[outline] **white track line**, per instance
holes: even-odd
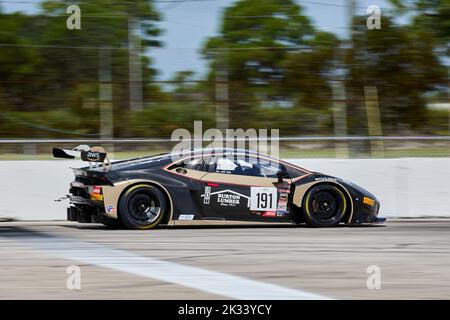
[[[37,236],[39,235],[29,235],[25,236],[15,237],[11,239],[51,255],[111,269],[161,281],[176,284],[235,299],[250,300],[279,299],[302,300],[321,300],[330,298],[300,290],[292,289],[272,284],[265,283],[225,273],[212,271],[148,257],[141,256],[122,250],[108,248],[103,245],[84,242],[68,238]]]

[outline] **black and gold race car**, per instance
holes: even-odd
[[[304,223],[316,227],[329,227],[341,224],[362,224],[383,223],[385,219],[377,217],[380,205],[375,196],[353,183],[321,173],[313,172],[281,160],[247,150],[229,149],[219,150],[205,149],[193,151],[183,157],[175,157],[171,154],[163,154],[120,161],[110,162],[103,148],[97,147],[80,146],[72,150],[53,148],[54,157],[71,158],[78,156],[91,163],[89,167],[74,169],[75,179],[70,185],[70,205],[67,212],[68,221],[89,222],[98,222],[108,225],[120,225],[133,229],[150,229],[174,220],[227,220]]]

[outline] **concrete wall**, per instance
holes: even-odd
[[[381,215],[388,217],[450,217],[450,159],[438,158],[434,159],[396,159],[378,160],[374,159],[362,160],[317,159],[289,160],[291,162],[311,170],[322,172],[349,180],[367,189],[378,197],[381,202]],[[24,220],[65,220],[67,201],[55,202],[54,200],[67,194],[69,182],[73,180],[73,174],[69,167],[79,167],[83,165],[81,161],[53,160],[55,161],[0,161],[0,218],[9,217]]]
[[[337,176],[354,182],[377,196],[381,203],[380,214],[386,217],[450,217],[450,159],[440,158],[423,158],[419,159],[409,158],[401,159],[379,159],[349,160],[327,159],[315,160],[311,159],[291,161],[296,164],[309,169]]]
[[[68,202],[55,202],[54,200],[68,193],[69,183],[75,178],[70,167],[80,167],[84,164],[80,161],[53,160],[55,161],[0,161],[0,217],[4,217],[14,218],[22,220],[59,220],[66,219],[66,209]]]

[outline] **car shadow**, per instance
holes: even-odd
[[[308,226],[305,224],[300,224],[298,225],[286,223],[240,223],[206,224],[202,224],[199,222],[198,224],[186,225],[162,225],[151,230],[191,230],[214,229],[292,229],[296,228],[303,229],[319,229],[352,228],[364,228],[385,227],[385,225],[340,225],[330,228],[316,228]],[[123,227],[116,227],[106,226],[99,224],[85,224],[87,225],[79,224],[62,224],[61,227],[85,230],[130,230]],[[134,230],[137,231],[152,231],[150,230]]]

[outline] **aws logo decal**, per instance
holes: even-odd
[[[99,162],[103,161],[106,155],[107,154],[95,151],[84,151],[81,153],[81,157],[83,161],[95,162]]]
[[[87,155],[86,156],[89,161],[99,161],[101,157],[100,158],[100,153],[98,152],[87,152]]]

